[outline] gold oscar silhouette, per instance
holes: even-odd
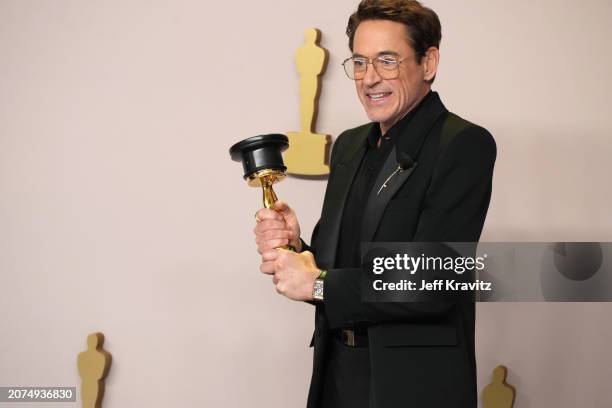
[[[483,408],[512,408],[514,403],[515,393],[515,388],[506,383],[507,370],[505,366],[499,365],[494,369],[492,382],[485,387],[483,391]]]
[[[101,333],[92,333],[87,338],[87,350],[83,352],[79,353],[77,360],[78,371],[81,378],[81,390],[82,408],[101,408],[104,391],[104,380],[109,371],[112,359],[111,354],[101,348],[104,342],[104,335]]]
[[[328,149],[331,139],[329,135],[315,133],[315,126],[318,108],[318,100],[320,93],[320,76],[325,70],[327,63],[327,51],[319,45],[321,31],[314,28],[310,28],[305,31],[305,43],[297,50],[296,57],[297,70],[300,76],[300,132],[290,132],[286,134],[289,140],[289,148],[284,155],[284,160],[287,167],[287,172],[294,175],[318,176],[329,174],[329,167],[326,162]]]

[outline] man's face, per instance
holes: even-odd
[[[430,84],[426,81],[432,78],[431,67],[425,58],[418,65],[415,52],[408,41],[406,28],[402,23],[386,20],[367,20],[359,24],[354,36],[353,49],[353,56],[360,56],[371,58],[387,55],[393,56],[399,61],[403,61],[399,66],[399,74],[396,79],[383,79],[376,71],[372,65],[368,65],[365,77],[355,81],[358,96],[370,120],[379,123],[383,134],[409,111],[414,108],[430,89]]]

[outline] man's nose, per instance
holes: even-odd
[[[366,71],[363,79],[364,81],[364,85],[368,86],[368,87],[376,84],[382,80],[381,76],[378,73],[373,63],[369,63],[366,67]]]

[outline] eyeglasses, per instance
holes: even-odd
[[[386,55],[373,58],[367,58],[359,56],[348,57],[342,64],[348,77],[353,80],[360,80],[364,78],[366,74],[368,64],[372,64],[378,75],[384,79],[395,79],[399,77],[399,64],[410,57],[399,60],[393,56]]]

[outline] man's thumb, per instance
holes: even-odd
[[[287,216],[291,214],[291,209],[286,202],[280,200],[276,202],[273,209],[281,213],[282,215]]]

